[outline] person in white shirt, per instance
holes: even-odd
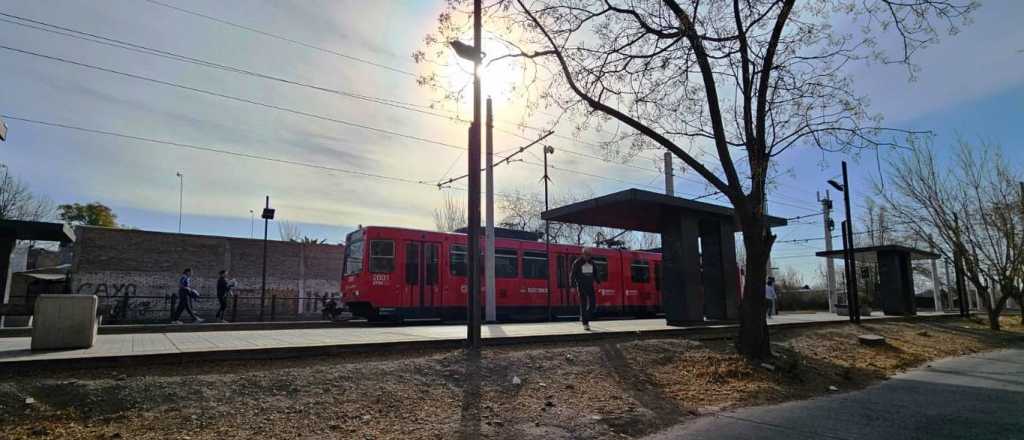
[[[580,298],[580,318],[585,330],[590,331],[589,324],[596,306],[595,284],[598,283],[596,267],[589,248],[583,248],[581,257],[575,260],[572,265],[571,276],[571,285],[577,288]]]
[[[767,316],[770,320],[776,313],[776,309],[777,295],[776,290],[774,285],[775,279],[772,277],[768,277],[766,282],[765,293]]]

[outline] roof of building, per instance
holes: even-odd
[[[925,260],[940,259],[942,256],[936,253],[915,248],[899,245],[882,245],[878,246],[873,246],[857,248],[852,249],[855,260],[859,261],[876,262],[878,253],[909,253],[911,260]],[[845,250],[839,249],[840,250],[824,251],[818,252],[814,255],[821,257],[843,258]]]
[[[734,221],[734,210],[728,207],[637,189],[629,189],[552,209],[541,213],[544,220],[576,224],[607,227],[646,232],[660,232],[663,213],[673,211],[684,215],[722,217]],[[771,227],[784,226],[788,223],[784,218],[768,216],[768,222]]]
[[[75,235],[71,226],[64,223],[58,223],[15,220],[0,220],[0,238],[23,240],[42,241],[75,242]]]

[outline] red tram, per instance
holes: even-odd
[[[390,227],[363,227],[347,235],[341,287],[342,300],[354,315],[373,320],[437,319],[448,320],[465,320],[467,299],[467,235],[457,233],[445,233]],[[553,317],[578,315],[578,293],[568,284],[572,261],[581,253],[581,246],[551,244],[549,257],[542,242],[497,237],[495,241],[495,288],[497,319],[501,321],[544,320]],[[657,253],[616,249],[595,248],[592,253],[597,267],[597,316],[652,316],[660,312],[660,281],[661,255]],[[548,292],[548,277],[553,290]]]

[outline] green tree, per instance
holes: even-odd
[[[107,206],[98,202],[83,204],[76,203],[72,204],[63,204],[58,206],[59,218],[64,221],[71,224],[95,226],[115,228],[119,226],[117,222],[117,215]]]

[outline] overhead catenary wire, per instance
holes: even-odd
[[[232,27],[290,43],[357,62],[409,76],[417,76],[414,72],[372,61],[364,58],[358,57],[298,40],[230,21],[210,15],[155,0],[145,0],[149,3],[226,25]]]
[[[524,152],[531,147],[543,141],[554,133],[549,131],[542,136],[526,145],[521,146],[514,152],[508,155],[497,162],[491,165],[492,169],[504,163],[509,163],[510,160],[516,156]],[[466,174],[460,176],[451,178],[437,183],[438,188],[442,188],[456,181],[470,177]],[[480,170],[482,171],[486,171],[486,167]]]
[[[226,94],[136,74],[126,72],[36,52],[0,45],[0,49],[32,56],[122,76],[139,80],[177,88],[197,93],[289,113],[375,132],[459,150],[466,150],[466,147],[381,128],[290,108]]]

